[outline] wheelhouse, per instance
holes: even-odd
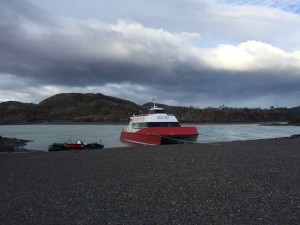
[[[164,110],[161,108],[154,107],[150,109],[148,114],[166,114]]]

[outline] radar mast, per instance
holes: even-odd
[[[156,98],[155,97],[154,91],[153,93],[153,94],[152,100],[153,104],[154,109],[156,107],[155,102]]]

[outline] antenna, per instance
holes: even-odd
[[[153,101],[154,107],[156,107],[155,104],[155,99],[156,101],[155,97],[155,93],[153,91],[152,103]]]

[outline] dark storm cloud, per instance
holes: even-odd
[[[25,79],[33,80],[38,83],[45,83],[55,85],[86,86],[94,84],[101,84],[111,82],[122,82],[147,83],[154,80],[164,80],[164,77],[169,77],[173,71],[164,67],[172,67],[168,61],[171,53],[177,53],[172,48],[179,48],[166,40],[152,40],[148,47],[141,46],[148,40],[132,40],[120,31],[116,31],[110,28],[106,30],[105,25],[101,24],[95,28],[85,24],[75,27],[76,31],[72,31],[67,27],[52,27],[53,23],[47,24],[34,23],[35,14],[29,9],[29,13],[23,12],[22,19],[14,20],[15,16],[10,13],[2,15],[1,33],[0,54],[1,59],[0,68],[2,73],[14,74]],[[11,11],[16,4],[4,4],[2,10],[5,11],[5,6]],[[125,24],[121,24],[120,27],[125,26],[130,29],[130,25]],[[138,29],[144,29],[139,25],[133,25]],[[40,14],[37,12],[36,18],[40,19]],[[158,50],[161,50],[161,54],[156,55]],[[48,21],[46,17],[43,21]],[[177,61],[171,57],[171,60]]]
[[[190,102],[191,106],[196,104],[204,106],[204,102],[212,106],[216,106],[224,104],[229,104],[235,106],[243,105],[247,106],[247,104],[243,104],[244,101],[260,98],[262,96],[269,96],[276,95],[285,97],[290,95],[299,94],[300,78],[288,79],[281,77],[281,74],[274,75],[273,73],[270,79],[270,74],[244,73],[240,73],[236,75],[223,71],[222,72],[200,71],[189,79],[181,79],[180,82],[174,83],[170,82],[170,85],[158,84],[157,90],[162,89],[166,94],[167,92],[168,99],[172,99],[172,95],[177,92],[183,93],[182,99],[178,100],[180,102]],[[281,102],[279,97],[278,103],[280,106]],[[199,72],[202,76],[197,76]],[[212,99],[218,102],[220,103],[215,103]]]
[[[26,1],[1,1],[0,6],[0,77],[12,77],[20,83],[18,88],[52,86],[72,88],[104,87],[110,84],[128,85],[149,88],[154,87],[162,100],[169,101],[176,96],[175,104],[186,102],[197,105],[206,104],[210,101],[212,105],[224,102],[235,102],[239,104],[244,101],[267,96],[294,96],[299,94],[300,79],[299,70],[300,57],[298,52],[290,53],[260,42],[246,42],[239,46],[223,46],[212,49],[203,49],[193,46],[194,41],[199,39],[199,35],[191,33],[171,33],[161,29],[148,28],[138,23],[132,23],[121,21],[115,24],[106,24],[96,20],[85,21],[65,20],[54,19],[44,11]],[[13,90],[16,86],[7,79],[0,87]],[[122,93],[118,91],[119,97],[123,97]],[[131,100],[136,99],[132,93]],[[235,57],[238,53],[242,57]]]

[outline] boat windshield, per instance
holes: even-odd
[[[133,128],[138,128],[155,127],[180,127],[180,124],[177,122],[149,122],[147,123],[135,123],[133,124]]]
[[[147,127],[180,127],[180,124],[177,122],[148,122],[147,125]]]
[[[151,109],[150,111],[149,109],[149,114],[165,114],[165,111],[162,109]]]

